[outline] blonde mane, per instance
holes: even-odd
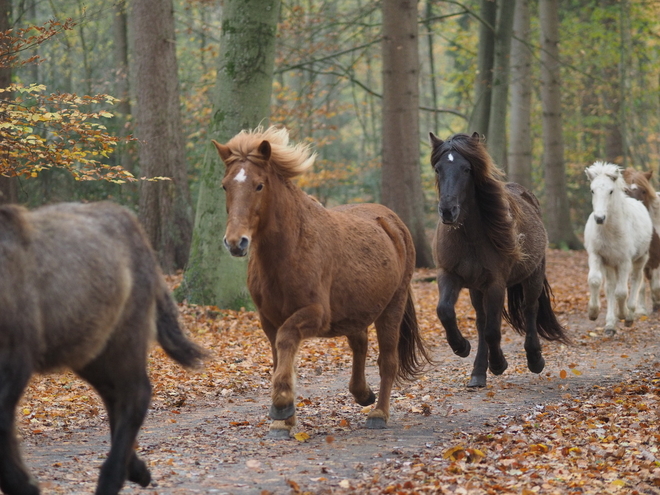
[[[243,130],[229,141],[226,145],[237,159],[247,160],[264,159],[257,151],[263,141],[268,141],[271,148],[269,162],[278,174],[286,178],[292,178],[302,174],[312,167],[317,155],[311,151],[310,145],[301,143],[289,146],[289,133],[287,128],[272,126],[265,130],[260,126],[252,130]]]

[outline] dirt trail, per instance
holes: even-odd
[[[610,338],[602,335],[603,314],[595,324],[586,318],[586,306],[561,312],[560,319],[576,343],[572,346],[544,343],[546,369],[539,376],[527,372],[521,337],[508,330],[503,339],[503,348],[510,367],[501,377],[488,376],[488,387],[475,390],[465,388],[475,352],[465,360],[452,355],[441,336],[431,342],[433,355],[439,364],[418,381],[394,390],[389,429],[373,431],[362,428],[366,415],[346,390],[350,371],[346,363],[336,368],[300,367],[298,381],[298,427],[293,431],[308,434],[308,441],[267,439],[269,395],[267,377],[261,386],[242,393],[223,394],[175,408],[155,404],[140,434],[140,453],[151,467],[154,484],[144,489],[128,483],[122,494],[175,494],[202,493],[231,494],[292,493],[292,486],[314,493],[342,491],[356,480],[369,478],[389,463],[407,462],[421,451],[441,455],[462,433],[486,432],[499,422],[587,393],[595,386],[606,387],[660,360],[659,317],[655,314]],[[25,437],[22,444],[26,463],[41,482],[43,493],[93,493],[99,467],[108,450],[107,431],[102,413],[96,422],[79,429],[72,422],[70,429]],[[558,297],[558,307],[570,307],[570,290],[586,292],[586,264],[584,253],[556,253],[549,261],[549,277]],[[434,290],[433,283],[417,282],[421,318],[431,310],[432,299],[423,293]],[[375,388],[379,381],[373,358],[368,367],[368,381]],[[467,330],[466,334],[475,347],[475,334]],[[561,276],[571,280],[554,283]]]

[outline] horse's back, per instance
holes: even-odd
[[[17,299],[12,291],[20,292],[19,298],[29,305],[22,316],[13,315],[12,319],[22,321],[27,330],[35,334],[30,338],[36,343],[34,359],[36,368],[41,371],[61,366],[79,369],[101,352],[120,323],[141,314],[153,322],[154,296],[157,284],[156,274],[160,273],[146,238],[133,214],[118,205],[103,202],[90,204],[64,203],[22,212],[29,239],[25,246],[13,245],[13,251],[20,254],[20,266],[6,266],[7,258],[0,259],[3,272],[15,273],[21,280],[20,287],[10,287],[3,281],[0,285],[3,300]],[[138,335],[125,337],[125,344],[143,345]]]

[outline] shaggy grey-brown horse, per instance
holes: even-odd
[[[109,418],[111,434],[111,450],[101,469],[96,494],[113,495],[120,491],[126,479],[147,487],[151,479],[149,470],[134,450],[135,440],[146,414],[151,399],[151,387],[146,370],[147,349],[154,336],[170,357],[187,367],[198,365],[205,353],[184,336],[177,320],[177,312],[147,238],[134,215],[111,202],[89,204],[65,203],[29,211],[16,205],[0,206],[0,370],[0,487],[7,495],[35,495],[40,493],[39,487],[22,462],[15,432],[15,408],[32,374],[68,367],[91,384],[103,399]]]

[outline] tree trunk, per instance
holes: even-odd
[[[477,132],[483,135],[488,135],[489,114],[491,106],[492,72],[494,60],[495,29],[497,14],[497,5],[495,0],[481,0],[480,16],[481,20],[479,31],[478,64],[477,73],[475,77],[475,105],[467,129],[468,133]]]
[[[417,2],[412,0],[384,0],[382,4],[383,20],[383,34],[382,51],[383,55],[382,162],[382,191],[381,202],[397,213],[408,227],[413,237],[417,255],[416,262],[417,267],[430,267],[434,265],[430,245],[425,233],[424,220],[425,216],[424,199],[421,183],[419,120],[419,67],[418,44]]]
[[[518,183],[532,191],[532,147],[531,126],[532,76],[531,70],[532,54],[528,45],[530,34],[530,15],[529,0],[517,0],[517,6],[514,17],[514,25],[513,30],[514,36],[511,47],[511,105],[510,116],[508,161],[507,165],[508,177],[510,181]]]
[[[18,203],[18,178],[14,177],[7,177],[0,175],[0,204],[14,203]],[[11,0],[0,0],[0,32],[7,32],[11,27]],[[0,66],[0,88],[6,88],[12,84],[12,68],[8,66]],[[2,93],[2,99],[12,99],[13,95],[10,93]],[[0,41],[0,51],[1,53],[3,43]]]
[[[119,99],[116,108],[115,117],[117,121],[119,137],[127,137],[131,132],[129,127],[131,111],[130,96],[128,46],[126,0],[117,0],[114,4],[113,40],[114,48],[114,60],[116,75],[114,96]],[[135,164],[132,156],[130,143],[121,143],[116,151],[118,164],[131,173],[135,173]]]
[[[539,0],[539,7],[541,46],[541,93],[543,112],[543,140],[544,144],[543,161],[545,172],[546,212],[546,225],[550,245],[556,247],[566,247],[579,250],[582,246],[572,230],[566,186],[562,126],[560,83],[559,42],[559,0]]]
[[[510,57],[514,15],[516,0],[499,0],[495,41],[495,51],[494,55],[492,89],[487,138],[488,150],[495,163],[506,170],[506,129],[509,85]]]
[[[136,122],[136,134],[139,141],[139,151],[140,175],[144,177],[168,176],[172,180],[142,181],[139,187],[139,216],[166,273],[184,267],[188,257],[192,230],[192,211],[187,176],[187,168],[181,119],[172,0],[133,0],[132,5],[132,31],[134,39],[134,56],[137,105]]]
[[[254,128],[261,124],[265,126],[270,113],[276,37],[280,6],[280,0],[227,0],[224,4],[219,65],[216,83],[214,108],[208,134],[219,142],[225,143],[241,130]],[[226,171],[213,146],[209,143],[203,164],[190,260],[181,285],[176,294],[179,299],[186,299],[192,303],[238,309],[252,305],[246,286],[247,262],[232,258],[223,246],[222,239],[226,224],[225,195],[219,185]]]

